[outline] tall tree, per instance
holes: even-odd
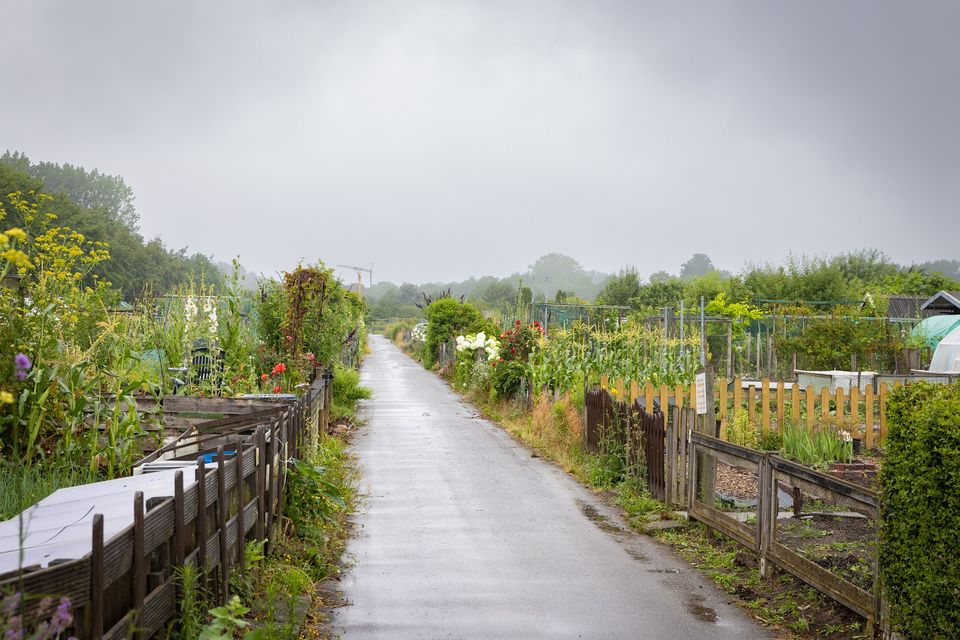
[[[597,297],[598,304],[625,306],[630,305],[632,300],[640,294],[641,290],[640,279],[636,269],[632,267],[626,267],[617,274],[609,277],[604,284],[603,288]]]
[[[681,266],[680,279],[690,279],[703,276],[715,270],[715,268],[711,260],[706,254],[700,253],[696,253]]]

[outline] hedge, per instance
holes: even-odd
[[[940,385],[918,383],[897,389],[891,394],[887,407],[889,426],[888,446],[880,476],[882,502],[879,558],[881,575],[890,608],[890,620],[894,628],[908,638],[956,638],[960,632],[960,384]]]

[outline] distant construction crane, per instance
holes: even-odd
[[[369,276],[369,286],[373,285],[372,276],[374,263],[371,263],[369,268],[346,265],[335,265],[335,267],[353,270],[357,272],[358,282],[358,292],[362,298],[362,291],[363,287],[362,280],[362,273],[367,272]]]

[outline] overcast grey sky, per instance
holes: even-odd
[[[662,268],[674,272],[692,252],[706,252],[722,269],[739,270],[746,260],[780,261],[787,252],[820,254],[876,246],[900,262],[956,256],[960,229],[960,1],[648,2],[549,1],[323,2],[0,0],[4,69],[0,118],[0,149],[22,150],[35,161],[69,162],[123,176],[135,192],[143,233],[227,260],[235,253],[252,270],[270,273],[303,259],[352,264],[376,262],[375,278],[399,281],[453,280],[480,274],[508,275],[551,250],[569,254],[591,269],[611,271],[631,263],[644,275]]]

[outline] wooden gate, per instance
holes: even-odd
[[[646,472],[648,488],[652,496],[663,501],[666,497],[665,458],[666,431],[663,416],[659,413],[648,414],[637,402],[634,406],[634,423],[641,433],[646,463]]]
[[[585,410],[586,416],[584,428],[584,446],[586,450],[595,453],[599,452],[602,438],[610,432],[611,423],[614,417],[614,403],[609,393],[601,388],[589,389],[585,392]]]

